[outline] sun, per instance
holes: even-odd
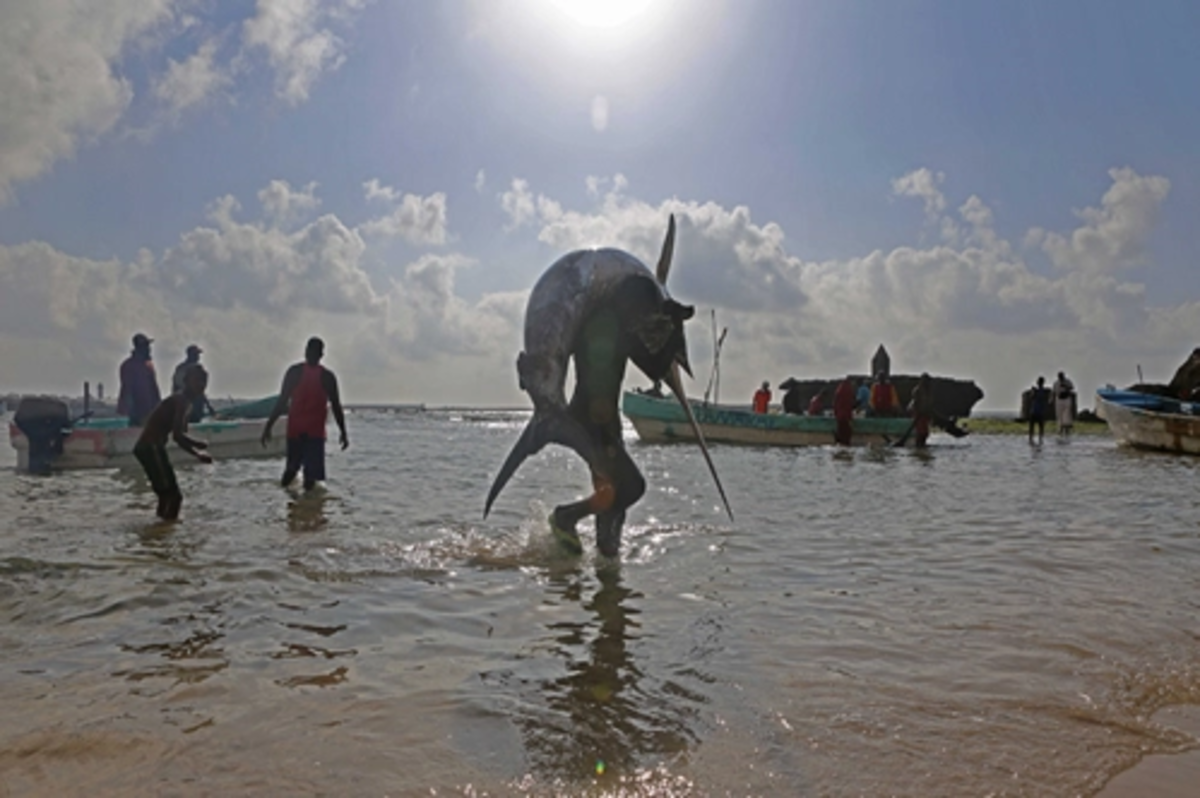
[[[591,28],[613,28],[622,26],[635,21],[642,16],[655,4],[655,0],[546,0],[552,8],[582,27]]]

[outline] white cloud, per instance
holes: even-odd
[[[1140,176],[1129,167],[1110,169],[1109,174],[1114,182],[1104,195],[1099,208],[1090,207],[1076,213],[1085,222],[1068,236],[1052,233],[1036,228],[1030,233],[1029,242],[1040,245],[1058,267],[1065,269],[1079,269],[1096,273],[1111,273],[1144,264],[1147,239],[1157,220],[1159,208],[1169,194],[1170,182],[1163,176]]]
[[[80,144],[109,131],[129,106],[134,93],[130,84],[115,68],[123,50],[132,42],[171,17],[171,3],[166,0],[112,0],[102,3],[76,3],[46,0],[10,0],[4,4],[0,29],[0,202],[10,197],[12,184],[38,176],[61,158],[72,156]]]
[[[893,194],[900,196],[908,196],[920,198],[924,201],[925,213],[931,221],[936,219],[944,210],[946,206],[945,198],[938,187],[944,180],[944,174],[940,172],[934,173],[930,169],[922,167],[892,181]]]
[[[486,184],[486,177],[485,170],[481,168],[477,172],[474,183],[474,188],[477,193],[481,193],[485,190]]]
[[[607,129],[609,121],[609,102],[607,98],[602,95],[596,95],[591,102],[591,122],[594,129],[598,132],[602,132]]]
[[[888,346],[896,369],[966,376],[982,381],[988,407],[1015,407],[1019,393],[1037,374],[1066,369],[1082,387],[1131,381],[1133,362],[1166,379],[1200,337],[1200,301],[1157,307],[1148,302],[1143,286],[1110,271],[1144,260],[1150,226],[1167,194],[1166,180],[1114,169],[1111,186],[1095,209],[1081,211],[1078,229],[1036,233],[1033,240],[1066,253],[1050,276],[1037,273],[996,230],[993,211],[977,196],[970,196],[952,213],[957,241],[930,246],[905,246],[818,262],[804,258],[775,221],[757,219],[747,207],[673,198],[652,203],[629,195],[625,178],[588,178],[589,207],[567,208],[518,179],[497,199],[527,238],[535,237],[551,250],[548,261],[578,246],[621,246],[653,265],[670,213],[679,226],[670,289],[681,301],[698,304],[699,318],[689,324],[693,363],[702,384],[710,347],[706,310],[717,307],[730,333],[722,365],[726,401],[748,401],[748,391],[762,379],[862,372],[879,342]],[[177,244],[159,255],[145,251],[130,263],[76,258],[38,241],[0,248],[0,350],[8,379],[33,382],[50,373],[77,381],[80,374],[111,374],[137,328],[146,329],[173,352],[193,338],[206,342],[206,359],[238,361],[214,371],[228,392],[273,390],[282,366],[296,358],[304,337],[313,332],[329,337],[341,378],[356,397],[475,403],[523,403],[513,372],[528,286],[480,296],[466,282],[472,271],[501,272],[503,263],[454,251],[425,254],[406,265],[388,284],[374,283],[362,264],[372,261],[372,239],[328,213],[295,230],[281,224],[279,211],[295,208],[294,197],[316,199],[312,184],[299,190],[280,180],[264,189],[262,218],[243,218],[232,196],[214,202],[208,223],[182,234]],[[404,208],[406,195],[369,180],[363,192]],[[380,227],[431,229],[391,213]],[[444,231],[444,198],[437,213],[434,228]],[[245,353],[244,340],[262,341],[253,353]],[[1096,269],[1094,251],[1104,254],[1104,270]]]
[[[363,234],[371,236],[401,237],[410,243],[418,245],[441,245],[447,243],[447,208],[446,195],[439,191],[427,197],[410,194],[399,195],[393,188],[380,186],[375,179],[365,184],[368,198],[382,199],[395,203],[399,197],[398,205],[387,215],[364,222],[359,228]]]
[[[506,228],[510,231],[539,220],[544,223],[551,222],[561,217],[563,212],[560,204],[542,194],[534,195],[531,191],[527,180],[514,177],[509,190],[498,195],[501,206],[510,219],[510,225]]]
[[[176,120],[184,110],[199,105],[210,98],[213,94],[231,85],[233,80],[232,72],[216,63],[218,43],[215,38],[204,41],[193,55],[183,61],[170,60],[166,73],[154,81],[153,92],[156,99],[165,106],[168,116]]]
[[[239,222],[234,217],[240,206],[232,196],[225,196],[216,202],[210,212],[211,227],[199,227],[182,235],[179,243],[163,255],[159,270],[165,286],[176,295],[186,296],[193,304],[220,309],[240,307],[256,308],[284,319],[306,308],[336,313],[370,313],[382,310],[382,299],[376,295],[360,263],[367,246],[359,234],[332,215],[324,215],[292,233],[275,226]]]
[[[264,49],[269,62],[276,72],[276,95],[290,104],[296,105],[308,99],[311,88],[323,73],[338,69],[345,61],[345,42],[328,27],[328,23],[344,23],[365,4],[360,0],[334,0],[324,4],[314,0],[258,0],[255,16],[243,24],[243,38],[247,49]]]
[[[286,180],[273,180],[256,194],[265,212],[277,225],[286,226],[296,219],[316,209],[320,204],[320,200],[315,195],[317,182],[311,182],[298,191],[293,189]]]
[[[362,184],[365,193],[365,197],[370,201],[375,200],[391,203],[397,201],[400,197],[399,193],[391,187],[382,185],[377,178],[372,178]]]

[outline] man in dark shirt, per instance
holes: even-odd
[[[158,498],[157,516],[165,520],[176,520],[182,504],[182,496],[165,447],[169,437],[182,449],[204,463],[212,463],[212,457],[203,450],[207,448],[207,442],[192,438],[186,434],[187,416],[196,397],[203,396],[207,383],[207,374],[201,366],[196,365],[190,368],[185,378],[182,392],[173,394],[158,404],[146,420],[145,426],[133,450],[136,458],[143,467]]]
[[[117,412],[128,417],[130,426],[139,428],[161,400],[150,349],[151,339],[139,332],[132,338],[133,348],[131,354],[120,366],[120,388],[117,405]]]

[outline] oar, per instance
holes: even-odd
[[[912,422],[901,437],[896,442],[891,445],[894,447],[903,447],[905,444],[908,438],[915,428],[917,421],[915,417]]]

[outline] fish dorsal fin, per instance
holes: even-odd
[[[656,277],[660,285],[665,286],[668,275],[671,267],[676,226],[673,213],[669,218],[668,230],[663,245],[662,250],[656,271]]]

